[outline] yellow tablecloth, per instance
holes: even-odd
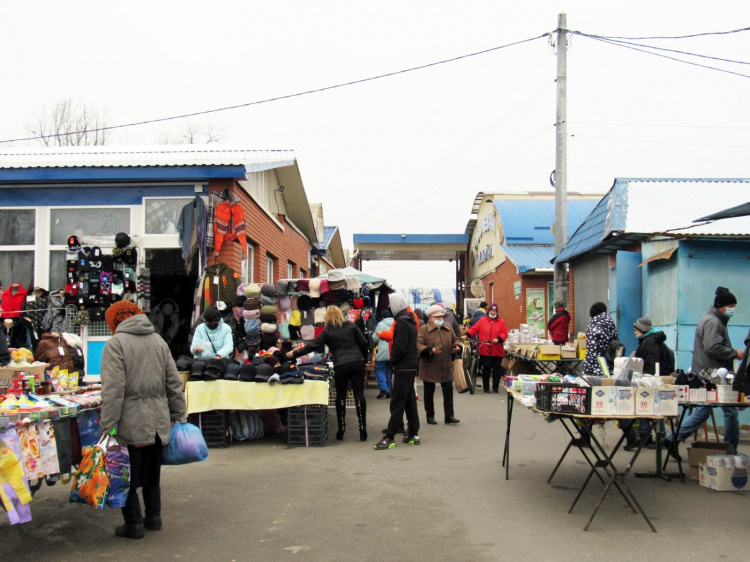
[[[302,384],[274,384],[220,380],[187,382],[186,386],[187,414],[217,410],[258,410],[284,408],[303,405],[328,405],[329,382],[307,380]]]

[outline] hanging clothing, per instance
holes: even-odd
[[[215,209],[220,204],[224,202],[229,201],[236,203],[240,202],[238,197],[227,189],[220,191],[214,191],[209,194],[208,205],[206,211],[207,222],[206,231],[206,246],[208,250],[214,250],[214,244]]]
[[[234,270],[223,263],[206,267],[201,287],[201,312],[214,305],[218,300],[222,300],[226,302],[231,309],[236,297],[237,286],[240,282],[239,275]]]
[[[244,211],[241,205],[230,202],[225,202],[218,205],[215,210],[214,237],[214,251],[218,254],[220,251],[224,241],[230,242],[234,240],[238,240],[242,247],[246,256],[247,254],[247,248],[246,231],[244,215]]]
[[[46,290],[36,287],[33,292],[34,299],[30,301],[30,297],[27,297],[22,306],[22,315],[31,321],[37,334],[40,335],[46,331],[44,328],[44,320],[49,304],[48,293]]]
[[[41,332],[50,331],[59,333],[63,331],[65,322],[65,306],[63,297],[59,292],[49,293],[48,300],[48,307],[41,325]]]
[[[206,208],[201,196],[196,196],[194,200],[183,207],[177,225],[180,245],[187,272],[190,273],[193,259],[197,251],[199,255],[200,268],[203,269],[207,264],[206,239]]]
[[[20,316],[22,308],[28,292],[20,283],[11,283],[9,287],[2,293],[2,316],[5,318],[16,318]]]

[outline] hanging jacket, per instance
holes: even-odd
[[[207,267],[205,271],[205,276],[202,281],[201,294],[201,310],[204,311],[215,304],[219,300],[223,300],[231,307],[236,299],[236,292],[239,281],[239,277],[232,268],[223,263]]]
[[[239,203],[239,198],[233,193],[229,191],[229,188],[222,191],[214,191],[209,194],[208,201],[208,205],[206,211],[207,220],[206,231],[206,248],[209,250],[214,250],[215,213],[216,207],[223,202],[230,201],[234,203]]]
[[[42,289],[34,290],[34,300],[31,300],[27,297],[22,306],[22,316],[30,320],[38,336],[45,332],[44,320],[49,304],[48,292]]]
[[[570,313],[563,307],[557,309],[554,315],[549,320],[547,326],[550,336],[554,344],[563,344],[567,342],[569,338]]]
[[[2,300],[1,304],[3,313],[2,312],[2,317],[7,318],[16,318],[21,316],[21,311],[28,292],[20,283],[11,283],[2,295]],[[15,294],[12,293],[16,290]]]
[[[467,330],[466,335],[470,337],[478,336],[478,342],[490,341],[492,343],[479,346],[479,354],[482,356],[499,357],[505,357],[504,343],[508,336],[508,329],[504,320],[498,316],[495,320],[486,315],[480,318],[477,322]],[[499,338],[499,343],[494,342],[495,338]]]
[[[207,265],[206,244],[206,208],[201,196],[196,196],[194,200],[184,206],[181,211],[177,226],[182,256],[185,261],[185,268],[190,274],[193,258],[197,251],[199,255],[199,265],[202,270]]]
[[[65,310],[64,297],[59,294],[59,292],[54,292],[49,294],[48,299],[48,308],[43,319],[41,329],[42,333],[48,331],[60,333],[63,329],[65,321]]]
[[[246,229],[244,215],[244,211],[241,205],[227,201],[218,205],[214,211],[214,250],[218,255],[225,239],[228,242],[238,240],[244,251],[247,256],[247,248]]]

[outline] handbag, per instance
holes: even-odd
[[[468,387],[464,371],[463,360],[461,359],[457,359],[452,362],[453,374],[453,379],[455,388],[458,393],[464,393],[468,391]]]
[[[105,461],[107,475],[110,485],[106,500],[107,507],[114,508],[120,508],[125,507],[130,488],[130,465],[129,452],[127,446],[120,444],[114,435],[107,438]]]

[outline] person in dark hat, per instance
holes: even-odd
[[[474,326],[482,317],[486,316],[487,312],[488,302],[482,301],[477,309],[473,312],[469,323],[470,327]]]
[[[203,317],[205,321],[196,328],[193,338],[191,349],[194,357],[204,359],[211,358],[215,358],[219,359],[233,356],[234,348],[234,343],[232,331],[229,325],[225,323],[219,310],[215,307],[211,307],[204,312]]]
[[[733,348],[730,341],[727,325],[736,310],[737,298],[726,288],[721,286],[716,289],[714,303],[699,322],[695,333],[691,371],[696,375],[708,375],[716,369],[724,368],[728,371],[735,371],[734,360],[742,361],[744,357],[744,350]],[[699,428],[711,416],[712,408],[707,406],[698,406],[683,423],[678,434],[668,436],[664,442],[670,455],[679,459],[676,444],[683,441]],[[725,430],[723,442],[731,444],[732,448],[727,454],[735,454],[739,441],[740,434],[739,430],[738,411],[737,407],[723,406]]]
[[[158,530],[162,529],[161,509],[160,471],[162,462],[162,445],[169,442],[171,426],[177,421],[186,422],[185,410],[186,404],[182,381],[168,347],[162,338],[156,334],[150,321],[135,304],[120,300],[108,308],[105,318],[113,336],[105,345],[101,360],[102,404],[100,426],[100,437],[107,436],[116,427],[119,443],[127,446],[130,459],[130,490],[122,512],[125,522],[116,528],[116,536],[138,539],[145,537],[145,529]],[[143,519],[140,502],[137,492],[141,487],[146,511]]]

